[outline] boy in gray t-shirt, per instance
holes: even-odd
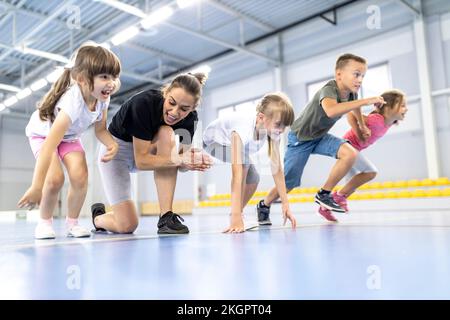
[[[329,221],[337,221],[330,211],[345,212],[333,199],[331,191],[352,167],[358,153],[347,141],[327,133],[336,122],[346,113],[353,111],[358,119],[358,124],[366,140],[370,135],[370,131],[363,121],[360,108],[369,104],[381,105],[385,103],[382,97],[375,97],[358,100],[357,93],[361,85],[367,69],[367,64],[364,58],[351,54],[344,54],[337,59],[335,70],[335,79],[330,81],[315,94],[313,98],[307,105],[299,117],[294,122],[288,135],[288,142],[287,149],[284,159],[284,169],[286,185],[288,192],[294,188],[300,186],[301,177],[305,166],[311,154],[318,154],[338,158],[326,182],[315,196],[315,201],[327,210],[320,210],[321,214]],[[279,197],[276,188],[273,188],[265,198],[257,204],[258,220],[261,224],[271,224],[269,217],[271,203]]]

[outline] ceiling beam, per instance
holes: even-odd
[[[172,54],[170,54],[161,50],[139,45],[131,41],[129,41],[122,44],[123,45],[130,48],[140,51],[153,54],[172,61],[183,65],[190,64],[193,62],[192,60],[183,58]]]
[[[122,45],[144,52],[159,56],[168,60],[176,62],[183,65],[191,64],[192,60],[179,57],[175,55],[164,52],[164,51],[145,46],[140,45],[132,42],[127,42]],[[0,2],[0,6],[2,6],[11,11],[10,15],[14,11],[26,15],[34,17],[38,19],[46,19],[49,17],[44,14],[32,11],[28,9],[21,8],[24,3],[26,3],[26,0],[24,0],[16,6],[4,2]],[[62,20],[54,18],[54,22],[58,24],[59,27],[67,28],[66,22]],[[94,28],[90,29],[79,26],[81,28],[77,29],[83,33],[90,33],[93,31],[95,31]],[[21,51],[17,48],[10,46],[9,47],[3,44],[0,44],[1,47],[16,50],[20,52]],[[1,21],[6,20],[9,15],[0,20],[0,24],[1,26]]]
[[[275,65],[279,64],[278,60],[250,50],[246,48],[236,45],[227,42],[213,37],[205,33],[201,32],[167,21],[164,21],[161,23],[179,31],[185,32],[208,41],[219,45],[225,47],[244,53],[251,55]],[[140,9],[131,5],[118,1],[106,1],[98,0],[98,1],[115,8],[123,11],[140,18],[144,18],[148,15]]]
[[[76,36],[81,39],[96,39],[96,37],[100,35],[104,36],[106,30],[108,30],[112,27],[117,25],[117,21],[114,18],[121,18],[119,13],[118,15],[111,19],[108,22],[99,24],[99,27],[96,26],[91,29],[86,29],[90,32],[83,32]],[[49,60],[49,61],[43,63],[38,67],[28,72],[25,78],[27,80],[32,79],[54,66],[54,61]],[[54,46],[54,48],[65,48],[61,52],[61,54],[71,54],[70,50],[67,46],[63,46],[59,45],[60,46]],[[151,82],[152,78],[148,77],[147,76],[146,81]],[[129,77],[133,77],[133,73],[129,73]],[[138,78],[142,81],[141,77]],[[157,83],[159,84],[159,79]]]
[[[16,5],[12,5],[8,3],[4,2],[0,2],[0,6],[1,6],[7,9],[7,10],[14,11],[17,13],[29,16],[37,19],[42,20],[47,18],[47,15],[44,14],[39,12],[33,11],[31,9],[27,9],[21,8],[23,6]],[[66,21],[61,19],[56,18],[55,17],[54,22],[60,26],[60,27],[67,28],[67,26]],[[80,31],[87,31],[89,30],[85,28],[80,26]],[[23,0],[24,3],[26,3],[26,0]],[[1,27],[1,23],[0,21],[0,25]]]
[[[16,93],[20,91],[21,89],[18,87],[7,84],[0,83],[0,90],[3,90]]]
[[[154,84],[162,85],[163,83],[163,81],[159,79],[153,77],[142,75],[140,75],[130,72],[123,71],[125,72],[121,72],[121,76],[127,77],[142,81],[147,82],[156,83]]]
[[[415,14],[419,16],[423,14],[422,13],[421,10],[420,10],[416,8],[406,0],[400,0],[399,2],[404,6],[409,9],[409,10],[414,12]]]
[[[321,15],[325,14],[333,10],[337,10],[341,8],[349,5],[358,1],[359,0],[349,0],[345,2],[338,5],[333,6],[327,9],[320,12],[299,20],[288,25],[275,30],[246,42],[247,46],[260,43],[284,32],[316,18],[322,18]],[[190,69],[202,64],[212,64],[225,62],[229,59],[235,58],[238,53],[232,49],[228,49],[223,51],[201,60],[196,62],[192,65],[188,66],[183,70]],[[139,90],[143,90],[147,85],[141,85],[132,88],[115,96],[115,99],[119,99],[125,96],[125,97]],[[182,72],[182,70],[175,70],[175,71],[165,76],[169,78],[177,73]]]
[[[0,5],[7,5],[7,10],[9,10],[9,11],[0,21],[0,28],[6,23],[8,19],[14,15],[14,11],[15,12],[21,8],[26,2],[26,0],[22,0],[22,1],[14,6],[6,3],[1,3],[0,1]]]
[[[211,36],[205,33],[201,32],[176,24],[176,23],[165,21],[161,23],[177,30],[197,37],[205,40],[233,50],[247,54],[266,61],[272,64],[276,65],[280,64],[278,60],[253,51],[241,46],[235,45]]]
[[[222,11],[232,15],[238,18],[246,20],[249,23],[265,31],[272,31],[276,29],[276,28],[269,24],[262,22],[259,20],[247,14],[245,14],[224,4],[218,0],[207,0],[207,3],[213,6]]]
[[[176,56],[157,49],[151,48],[144,46],[131,42],[127,42],[122,45],[141,51],[150,53],[164,57],[169,60],[180,63],[184,64],[193,62],[189,60],[181,58]],[[47,15],[27,9],[18,8],[19,5],[15,6],[8,3],[0,2],[0,6],[7,8],[7,10],[14,10],[19,13],[40,19],[46,19]],[[55,19],[55,23],[56,23],[63,28],[67,28],[67,22],[59,19]],[[93,30],[80,26],[79,31],[84,32],[90,32]],[[0,23],[0,27],[4,18],[5,22],[9,16],[9,15],[4,17]],[[24,0],[21,2],[26,3],[26,0]]]
[[[335,26],[337,25],[337,10],[335,9],[332,10],[333,17],[332,19],[328,17],[327,17],[325,13],[320,15],[320,17],[331,24]]]
[[[67,10],[65,9],[75,1],[73,0],[68,0],[58,7],[45,19],[29,32],[27,33],[16,42],[21,43],[22,43],[37,34],[45,27],[64,11]],[[7,51],[0,55],[0,61],[7,57],[8,55],[12,53],[16,49],[7,49]]]

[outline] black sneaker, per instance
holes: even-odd
[[[339,212],[343,213],[346,211],[338,205],[334,200],[331,194],[332,193],[324,194],[317,193],[315,197],[315,202],[327,209],[335,212]]]
[[[261,200],[257,205],[256,210],[257,208],[257,212],[258,220],[259,225],[272,225],[269,215],[270,215],[270,206],[266,206],[263,202],[263,200]]]
[[[185,220],[179,215],[170,211],[168,211],[168,212],[161,216],[160,217],[157,225],[158,227],[158,234],[185,234],[189,233],[189,228],[180,222]]]
[[[104,204],[102,203],[96,203],[91,206],[92,220],[93,226],[94,224],[94,229],[92,229],[93,234],[94,233],[103,232],[107,232],[107,230],[103,228],[98,228],[95,224],[95,218],[100,215],[102,215],[106,213],[106,209]]]

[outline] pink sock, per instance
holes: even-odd
[[[68,228],[69,226],[69,228],[74,226],[78,224],[78,220],[79,219],[75,218],[66,217],[66,224]]]
[[[39,223],[44,224],[51,226],[53,221],[53,218],[46,219],[40,218]]]

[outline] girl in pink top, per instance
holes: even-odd
[[[353,113],[348,113],[347,117],[351,128],[349,131],[344,134],[343,138],[349,141],[352,146],[359,151],[361,151],[374,143],[383,136],[393,124],[397,124],[399,120],[403,120],[407,111],[406,100],[405,94],[398,90],[390,90],[385,92],[381,95],[385,101],[384,105],[375,106],[375,109],[368,115],[363,117],[364,122],[370,130],[370,134],[365,135],[360,128],[356,118]],[[357,159],[347,175],[350,179],[340,191],[332,193],[334,200],[348,213],[347,198],[359,187],[375,178],[377,171],[375,165],[360,152],[358,153]],[[331,221],[338,221],[332,214],[330,210],[320,207],[318,212],[327,219]]]

